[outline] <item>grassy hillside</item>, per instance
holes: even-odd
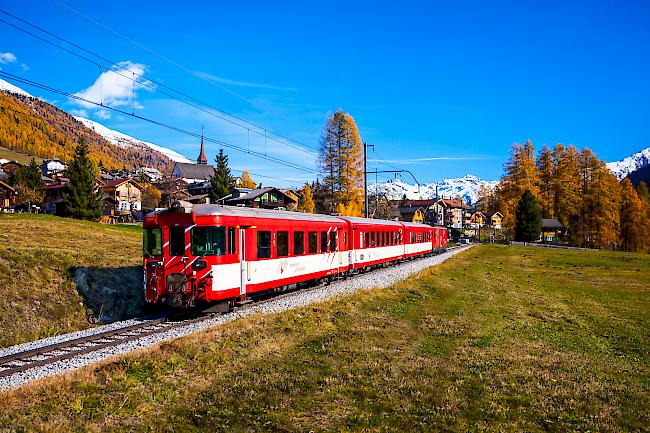
[[[141,353],[4,394],[0,414],[3,429],[10,431],[26,428],[43,431],[99,430],[122,431],[452,431],[477,430],[509,431],[640,431],[650,426],[650,316],[650,261],[647,256],[605,252],[564,251],[536,248],[481,246],[386,290],[377,290],[272,316],[251,317]]]
[[[5,346],[42,337],[85,328],[92,326],[87,319],[93,315],[87,308],[115,307],[114,292],[104,296],[109,290],[103,288],[119,290],[119,294],[136,307],[141,306],[141,256],[141,231],[139,227],[116,227],[43,215],[0,215],[0,311],[0,346]],[[91,287],[81,296],[78,291],[73,275],[78,278],[83,275],[84,287]]]
[[[3,147],[0,147],[0,159],[4,159],[13,160],[25,165],[29,164],[32,158],[31,156],[20,153],[7,149]],[[39,164],[42,160],[42,158],[34,158]]]

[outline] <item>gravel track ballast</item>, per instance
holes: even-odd
[[[468,246],[447,251],[438,255],[415,260],[361,274],[323,286],[303,291],[297,291],[290,295],[286,296],[226,314],[183,326],[118,345],[32,369],[9,376],[0,378],[0,390],[17,387],[33,380],[80,368],[86,365],[162,342],[174,339],[218,325],[258,313],[277,313],[323,301],[338,296],[348,295],[361,290],[387,287],[425,269],[439,264],[472,246]],[[72,333],[56,336],[6,348],[0,350],[0,356],[7,355],[38,348],[131,325],[142,322],[142,320],[132,319]]]

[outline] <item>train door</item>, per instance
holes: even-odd
[[[246,248],[245,229],[240,227],[239,232],[239,250],[240,272],[240,295],[245,295],[246,291],[246,285],[248,278],[248,264],[246,260]]]

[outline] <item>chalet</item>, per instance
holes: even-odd
[[[10,160],[4,160],[6,161],[1,164],[0,163],[0,168],[1,170],[9,175],[11,175],[15,173],[23,168],[23,165],[16,161]]]
[[[115,179],[103,181],[101,184],[105,203],[105,210],[108,215],[127,215],[134,211],[140,211],[142,207],[141,204],[141,193],[142,187],[130,178],[124,179]]]
[[[563,227],[561,223],[556,219],[542,219],[542,228],[540,236],[540,241],[547,243],[557,243],[560,234]]]
[[[64,211],[64,205],[63,194],[69,182],[68,178],[58,177],[41,189],[44,193],[43,204],[43,211],[46,213],[58,215],[63,215]]]
[[[44,159],[41,164],[41,171],[42,175],[47,176],[57,175],[63,173],[67,169],[67,165],[58,159]]]
[[[486,221],[487,221],[486,216],[481,212],[479,211],[471,215],[470,222],[470,226],[477,227],[482,227],[484,226]]]
[[[490,228],[497,230],[501,230],[502,226],[503,215],[499,212],[498,211],[496,212],[486,213],[485,216]]]
[[[0,180],[0,209],[10,208],[13,204],[14,199],[16,192],[14,188],[8,184]]]
[[[433,223],[439,225],[443,225],[450,228],[461,229],[468,227],[471,221],[470,207],[461,200],[440,198],[430,207],[433,214]]]
[[[397,208],[397,212],[401,221],[404,221],[416,223],[425,223],[425,209],[419,206],[401,206]]]
[[[287,210],[294,211],[296,211],[298,203],[301,197],[301,194],[295,190],[291,189],[283,189],[280,191],[289,196],[293,201],[294,199],[294,203],[292,203],[287,206]]]
[[[218,201],[226,205],[237,206],[242,206],[255,208],[276,209],[287,209],[292,205],[297,204],[297,201],[277,188],[271,187],[267,187],[252,190],[244,188],[233,188],[232,192]]]
[[[152,183],[159,181],[162,177],[162,173],[158,170],[154,168],[146,167],[142,167],[137,169],[136,169],[134,174],[143,182]]]

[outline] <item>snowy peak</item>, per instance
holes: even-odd
[[[405,193],[408,199],[421,199],[436,198],[436,192],[438,197],[452,197],[461,196],[465,202],[475,203],[477,199],[479,189],[483,185],[491,189],[497,185],[499,181],[489,181],[483,180],[468,173],[465,177],[446,179],[436,183],[422,184],[418,189],[418,185],[412,185],[400,179],[391,179],[384,183],[369,185],[369,192],[372,194],[385,194],[389,199],[396,200],[401,199]]]
[[[33,96],[27,92],[20,88],[4,80],[0,79],[0,90],[2,90],[33,98]]]
[[[191,161],[178,153],[169,149],[147,142],[135,138],[120,132],[111,129],[95,121],[82,117],[72,116],[83,124],[105,138],[111,143],[123,148],[138,147],[147,147],[159,152],[175,162],[183,162],[187,163]]]
[[[619,180],[623,179],[633,172],[636,171],[645,166],[650,165],[650,147],[627,157],[620,161],[607,163],[607,167],[616,175]]]

